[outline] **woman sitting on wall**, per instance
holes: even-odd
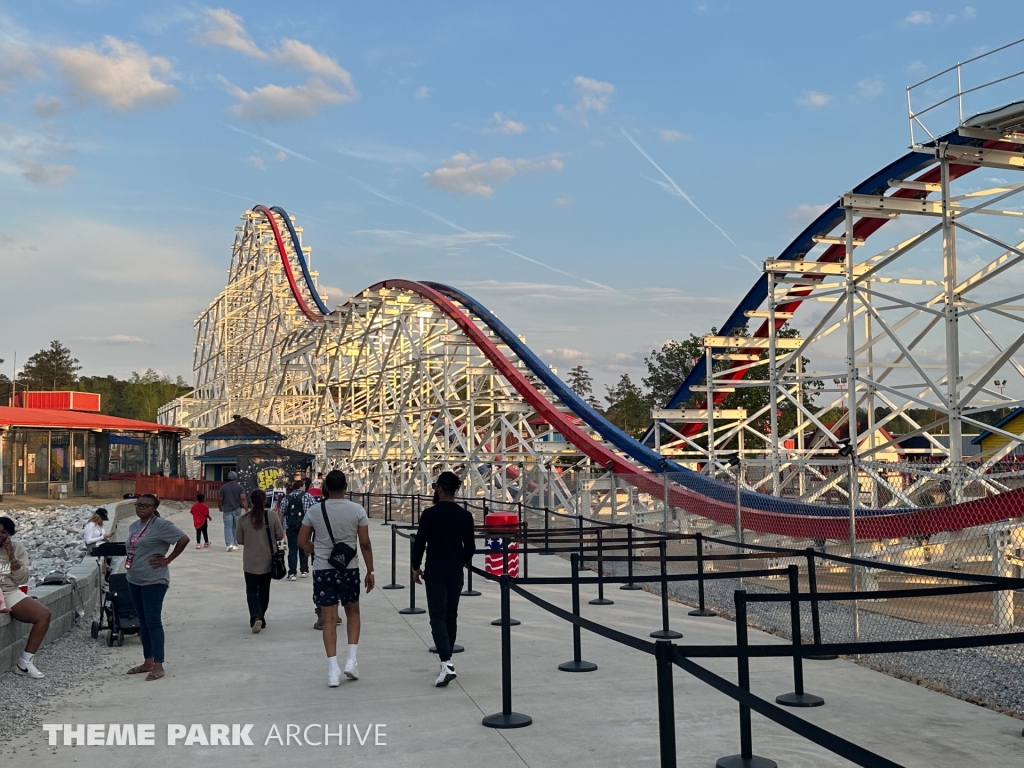
[[[0,517],[0,592],[12,618],[20,622],[32,625],[24,650],[14,668],[15,673],[35,679],[46,677],[34,666],[33,659],[47,632],[51,617],[49,610],[37,600],[28,597],[19,587],[27,583],[30,575],[30,566],[27,552],[23,544],[12,539],[16,531],[14,521],[7,517]]]

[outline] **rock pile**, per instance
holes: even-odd
[[[17,530],[16,539],[24,545],[29,555],[31,568],[30,587],[34,586],[53,570],[64,571],[80,563],[86,555],[86,548],[82,537],[85,525],[98,507],[90,505],[68,506],[63,505],[55,506],[48,505],[36,508],[30,508],[7,513],[15,522]]]

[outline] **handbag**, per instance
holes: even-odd
[[[270,570],[271,578],[275,580],[279,580],[284,578],[287,572],[284,552],[280,550],[270,531],[270,518],[268,513],[266,521],[266,528],[269,546],[271,553],[271,566]]]
[[[322,514],[328,533],[333,545],[331,553],[328,559],[328,563],[338,570],[344,571],[348,566],[352,559],[356,554],[356,550],[346,543],[335,541],[325,504],[325,500],[321,500],[321,506]]]

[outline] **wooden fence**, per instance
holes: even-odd
[[[188,478],[167,477],[156,475],[146,475],[139,473],[130,474],[124,473],[117,478],[135,478],[135,494],[153,494],[162,500],[194,501],[198,493],[204,493],[208,501],[216,500],[218,490],[224,483],[220,481],[216,481]]]

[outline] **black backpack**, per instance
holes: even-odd
[[[285,522],[289,530],[297,530],[301,523],[305,515],[305,509],[302,498],[302,494],[293,495],[289,494],[286,498],[286,505],[284,513]]]

